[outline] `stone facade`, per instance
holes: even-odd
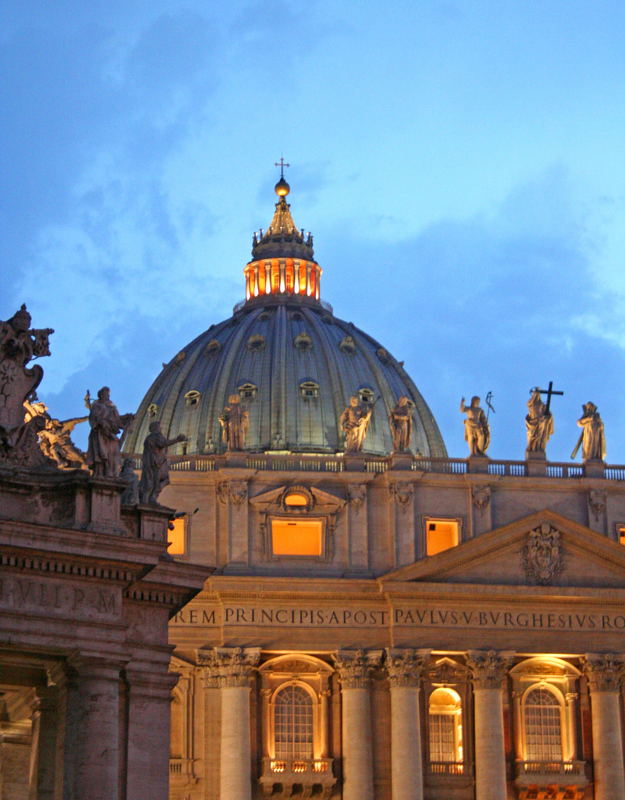
[[[560,799],[599,800],[624,796],[621,680],[625,623],[625,551],[618,534],[625,521],[625,468],[602,467],[602,477],[585,476],[582,467],[545,463],[542,475],[534,475],[527,462],[486,462],[486,471],[472,472],[471,459],[328,458],[311,471],[305,458],[249,454],[234,467],[226,457],[215,456],[210,465],[191,456],[174,469],[165,497],[182,509],[201,508],[188,522],[185,559],[218,565],[203,591],[171,621],[175,671],[183,673],[174,704],[171,800],[239,800],[266,796],[436,800]],[[275,555],[268,532],[276,515],[290,516],[282,501],[290,489],[315,498],[303,516],[327,515],[326,546],[319,556]],[[287,760],[277,701],[281,687],[301,687],[310,695],[310,743]],[[224,645],[248,665],[236,697],[214,670]],[[458,542],[428,557],[430,521],[457,522]],[[249,764],[243,785],[229,780],[223,753],[230,759],[236,745],[240,764]],[[598,517],[588,499],[599,493],[605,501]]]
[[[163,507],[122,507],[119,499],[126,485],[118,479],[95,479],[84,471],[40,471],[0,468],[0,703],[0,798],[6,800],[137,800],[148,797],[158,800],[167,798],[170,697],[177,676],[169,671],[171,652],[167,630],[168,619],[200,589],[210,569],[175,562],[167,554],[167,528],[171,510]]]

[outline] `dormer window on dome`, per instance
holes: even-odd
[[[201,397],[201,393],[197,390],[191,390],[186,392],[184,396],[186,406],[193,407],[198,405]]]
[[[276,204],[273,218],[266,231],[261,230],[253,235],[252,259],[244,269],[246,285],[246,301],[269,295],[303,296],[319,301],[320,294],[319,289],[322,270],[314,260],[313,239],[311,234],[297,228],[294,224],[286,198],[290,191],[289,185],[282,176],[274,188],[279,200]]]

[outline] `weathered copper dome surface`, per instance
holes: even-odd
[[[393,450],[388,414],[403,394],[409,397],[415,408],[411,450],[425,456],[442,457],[447,454],[439,429],[425,401],[403,367],[379,343],[353,325],[335,317],[330,306],[318,299],[321,269],[314,259],[310,233],[307,238],[294,224],[282,193],[268,231],[254,237],[252,260],[245,266],[246,301],[237,306],[232,317],[211,327],[178,353],[164,368],[143,399],[124,447],[127,452],[140,452],[151,421],[158,419],[168,439],[183,433],[189,438],[189,444],[176,446],[176,452],[211,453],[224,451],[219,420],[230,395],[237,393],[248,410],[250,423],[244,448],[250,452],[279,451],[333,453],[342,451],[344,443],[338,420],[352,395],[375,404],[363,451],[384,456]]]

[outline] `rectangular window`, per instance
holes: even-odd
[[[186,514],[183,516],[175,519],[170,523],[172,527],[168,531],[168,538],[169,546],[167,552],[171,555],[184,555],[186,550],[186,538],[187,516]]]
[[[271,519],[271,537],[272,555],[277,556],[308,556],[319,557],[323,555],[323,521],[319,519]]]
[[[456,519],[432,518],[426,518],[425,522],[426,532],[426,555],[431,556],[455,546],[460,542],[460,521]]]
[[[625,525],[618,525],[618,540],[621,545],[625,545]]]

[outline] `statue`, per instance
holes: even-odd
[[[413,420],[413,408],[407,396],[401,396],[397,404],[392,410],[389,416],[389,419],[393,441],[393,448],[394,452],[400,453],[409,449],[412,432]]]
[[[42,418],[44,425],[38,433],[40,447],[44,455],[53,460],[61,469],[86,469],[85,456],[72,442],[70,435],[76,425],[88,420],[88,416],[73,418],[63,421],[51,417],[45,403],[37,401],[23,403],[26,410],[25,418],[27,422],[37,416]]]
[[[368,427],[373,411],[373,406],[359,403],[359,398],[352,396],[349,404],[342,413],[339,419],[339,423],[345,435],[345,453],[356,453],[362,450]]]
[[[582,416],[577,422],[577,426],[584,428],[573,452],[570,456],[574,459],[581,444],[582,447],[582,456],[584,461],[595,460],[605,460],[606,449],[604,425],[595,404],[589,401],[582,406],[583,411]]]
[[[554,430],[554,426],[553,417],[547,406],[542,400],[540,392],[536,388],[527,403],[528,409],[528,413],[525,418],[527,438],[527,445],[526,452],[539,452],[544,453],[548,441]]]
[[[485,456],[490,443],[490,430],[488,421],[486,415],[480,405],[480,397],[473,396],[469,407],[465,406],[465,398],[463,397],[460,404],[460,412],[465,413],[467,417],[464,422],[465,440],[467,441],[471,455]]]
[[[169,479],[167,453],[167,448],[176,443],[187,441],[187,437],[181,434],[170,440],[163,435],[160,428],[160,422],[154,420],[149,427],[150,432],[144,441],[141,479],[139,487],[141,502],[145,504],[157,505],[157,498],[164,487],[169,484]]]
[[[121,497],[121,503],[124,505],[131,505],[136,506],[139,502],[139,480],[135,472],[133,459],[127,457],[123,462],[120,475],[120,479],[126,483],[126,487]]]
[[[246,437],[249,425],[249,414],[245,408],[240,402],[240,398],[239,394],[233,394],[229,396],[229,404],[225,407],[223,412],[219,419],[222,429],[222,434],[226,444],[227,451],[240,451],[244,449]]]
[[[50,355],[48,338],[54,329],[30,329],[31,317],[23,304],[20,309],[7,321],[0,321],[0,455],[18,461],[26,465],[39,459],[28,450],[37,441],[36,436],[30,435],[25,429],[38,431],[41,426],[41,421],[32,419],[25,423],[23,403],[33,395],[43,376],[43,370],[38,364],[29,369],[26,365],[34,358]]]
[[[98,399],[90,405],[89,421],[91,428],[88,442],[87,463],[96,477],[119,477],[121,465],[120,444],[118,434],[132,422],[134,415],[128,414],[120,415],[117,408],[110,399],[110,388],[102,387],[98,392]]]

